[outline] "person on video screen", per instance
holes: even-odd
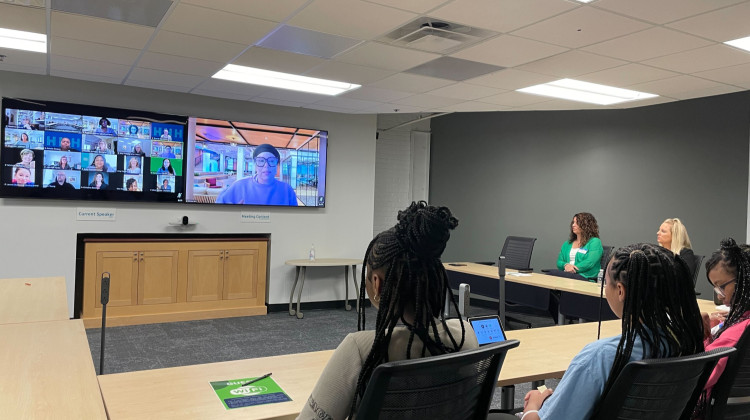
[[[102,173],[96,173],[93,179],[89,185],[89,187],[100,190],[105,190],[109,188],[108,184],[104,181],[104,177]]]
[[[117,135],[114,129],[110,127],[111,123],[107,118],[101,118],[99,121],[99,126],[94,132],[94,134],[110,136],[115,136]]]
[[[163,132],[160,138],[160,139],[165,140],[172,140],[172,136],[169,133],[168,129],[164,128],[166,129],[163,129]]]
[[[32,150],[28,149],[24,149],[20,152],[21,162],[16,163],[16,166],[22,166],[31,169],[35,168],[34,154]]]
[[[145,151],[144,151],[140,142],[136,142],[138,143],[134,143],[133,148],[133,154],[137,155],[144,156],[146,155]]]
[[[137,180],[134,178],[130,178],[126,180],[126,189],[129,191],[140,191],[139,188]]]
[[[290,185],[275,179],[278,165],[280,161],[280,154],[271,144],[261,144],[254,149],[253,156],[255,167],[255,175],[237,181],[219,195],[216,202],[224,204],[247,204],[270,205],[297,206],[297,197]]]
[[[114,168],[113,168],[107,163],[105,159],[101,154],[97,154],[94,158],[92,162],[87,169],[91,170],[109,172],[114,172]]]
[[[94,152],[105,154],[112,154],[113,152],[109,147],[108,143],[103,139],[99,139],[94,145],[94,149],[91,151]]]
[[[71,142],[70,138],[66,137],[63,137],[60,141],[60,150],[65,151],[70,151],[71,149]]]
[[[174,169],[171,165],[170,160],[165,158],[163,161],[162,166],[157,170],[157,174],[166,174],[175,175]]]
[[[68,183],[66,174],[62,171],[57,171],[55,176],[56,176],[55,180],[49,184],[48,183],[48,188],[56,188],[62,190],[73,190],[76,188],[72,184]]]
[[[165,192],[169,192],[171,191],[171,187],[169,183],[169,179],[165,178],[162,183],[163,184],[159,187],[159,191]]]
[[[128,165],[125,171],[126,174],[138,175],[141,173],[140,160],[139,158],[135,157],[131,157],[128,162]]]
[[[64,156],[61,156],[59,161],[55,168],[65,170],[69,170],[73,169],[69,163],[69,160],[67,155],[62,155]]]
[[[30,169],[26,167],[22,166],[15,166],[13,169],[13,174],[12,185],[19,187],[33,187],[34,185],[32,175]]]
[[[172,151],[172,147],[170,146],[166,146],[164,150],[160,155],[160,157],[167,158],[176,158],[176,156]]]

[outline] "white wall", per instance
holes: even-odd
[[[39,99],[195,116],[325,129],[329,131],[327,181],[327,201],[325,209],[283,209],[258,207],[224,208],[185,204],[132,203],[20,199],[0,199],[0,278],[64,275],[67,281],[70,312],[72,316],[75,273],[76,237],[77,233],[180,233],[182,229],[168,226],[168,222],[184,214],[199,224],[189,233],[271,233],[268,304],[288,302],[295,269],[284,265],[284,260],[306,258],[311,243],[315,244],[317,257],[361,258],[372,235],[375,159],[376,115],[351,115],[276,106],[140,88],[0,71],[0,95],[4,97]],[[309,270],[302,302],[340,300],[344,298],[343,270],[322,268]],[[79,222],[74,219],[76,207],[113,207],[117,209],[117,220],[113,222]],[[240,212],[244,210],[271,212],[271,224],[240,223]]]

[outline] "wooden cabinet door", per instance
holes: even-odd
[[[139,253],[138,304],[164,304],[175,303],[177,299],[178,267],[178,256],[179,252],[176,250],[165,250],[163,251],[144,251]]]
[[[187,286],[187,302],[222,300],[222,296],[224,256],[224,250],[189,250],[188,255]]]
[[[94,279],[95,283],[95,307],[98,308],[102,307],[100,299],[101,293],[101,283],[100,279],[103,272],[110,272],[110,296],[108,306],[129,306],[137,304],[138,270],[138,253],[134,251],[100,251],[96,253],[96,272],[98,277]]]
[[[259,281],[258,274],[259,252],[257,249],[249,249],[245,250],[225,250],[224,268],[223,299],[253,299],[257,298],[258,285]]]

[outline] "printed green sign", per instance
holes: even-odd
[[[231,409],[259,405],[289,401],[292,400],[271,376],[248,385],[244,386],[241,385],[251,381],[256,378],[246,378],[231,380],[210,382],[211,386],[219,398],[226,409]]]

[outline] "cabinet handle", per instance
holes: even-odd
[[[225,259],[229,259],[229,251],[224,251],[225,253]]]

